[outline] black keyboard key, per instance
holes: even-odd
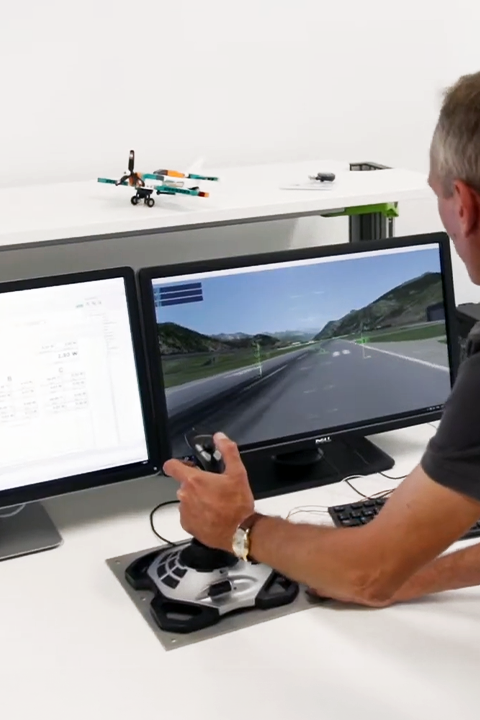
[[[166,575],[162,580],[163,583],[169,587],[173,589],[174,589],[178,586],[179,582],[179,580],[170,575]]]

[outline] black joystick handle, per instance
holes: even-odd
[[[199,433],[194,429],[185,435],[185,440],[196,460],[198,465],[205,471],[220,474],[224,472],[225,467],[221,453],[215,446],[213,435],[208,433]]]
[[[181,560],[186,566],[201,572],[208,572],[225,567],[233,567],[239,560],[231,553],[221,550],[209,548],[194,537],[191,542],[181,553]],[[193,429],[185,435],[185,440],[191,451],[198,465],[207,472],[220,474],[224,472],[225,466],[221,453],[216,447],[212,433],[198,432]]]

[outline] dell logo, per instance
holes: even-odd
[[[315,444],[318,445],[331,442],[331,438],[330,436],[326,436],[324,437],[318,438],[315,440]]]

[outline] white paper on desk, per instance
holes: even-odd
[[[326,191],[331,190],[335,183],[308,182],[302,183],[294,183],[289,185],[281,186],[281,190],[305,190],[322,191]]]

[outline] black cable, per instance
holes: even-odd
[[[387,475],[386,473],[382,472],[378,473],[387,479],[391,480],[396,481],[404,480],[407,476],[408,475],[398,476],[398,477]]]
[[[154,524],[154,516],[157,511],[163,507],[174,504],[178,504],[180,500],[163,501],[156,506],[155,506],[151,512],[149,518],[152,531],[160,540],[171,547],[174,547],[178,544],[169,540],[164,537],[159,533],[157,531]]]
[[[378,473],[387,479],[397,481],[404,480],[407,476],[408,475],[404,475],[399,477],[390,476],[383,472]],[[431,421],[427,424],[430,425],[433,429],[437,430],[438,429],[436,425],[434,425]]]

